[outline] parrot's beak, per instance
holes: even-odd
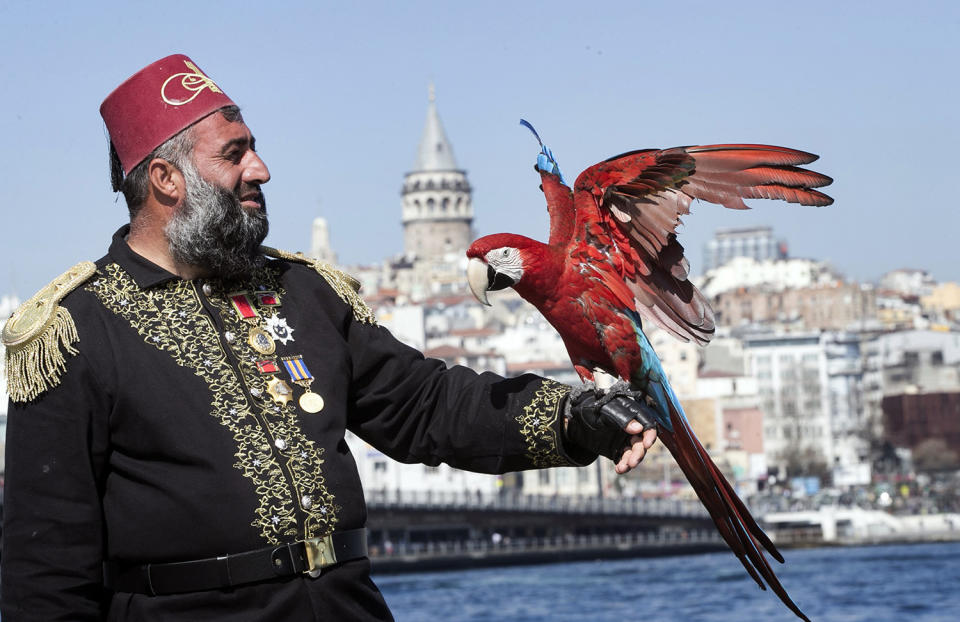
[[[476,257],[469,258],[467,269],[467,276],[468,284],[472,293],[479,302],[487,306],[491,306],[487,297],[487,292],[489,284],[488,272],[489,266],[482,260]]]

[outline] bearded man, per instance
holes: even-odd
[[[107,97],[100,109],[110,135],[113,186],[124,193],[131,221],[115,233],[105,257],[76,265],[24,304],[4,326],[9,396],[2,568],[2,617],[5,622],[28,620],[390,620],[390,612],[370,577],[365,531],[366,511],[356,466],[343,436],[348,429],[396,460],[453,466],[487,473],[590,463],[601,453],[616,460],[619,472],[635,467],[655,437],[637,421],[626,422],[640,410],[626,397],[598,406],[585,397],[569,398],[570,388],[532,374],[508,379],[426,359],[378,326],[349,276],[298,255],[261,247],[268,229],[262,186],[271,178],[237,106],[188,57],[175,54],[144,67]]]

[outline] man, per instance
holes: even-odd
[[[102,260],[79,264],[38,293],[11,317],[4,330],[11,400],[8,423],[2,586],[2,620],[389,620],[391,615],[369,575],[362,488],[343,434],[347,428],[397,460],[494,472],[593,462],[599,452],[616,459],[621,473],[635,466],[656,438],[653,429],[642,432],[640,407],[626,396],[600,401],[590,392],[571,397],[569,387],[531,375],[510,379],[444,366],[395,341],[375,320],[346,275],[298,256],[259,246],[267,233],[266,205],[261,188],[271,177],[235,104],[189,58],[176,54],[145,67],[110,94],[100,109],[110,134],[113,189],[124,191],[131,222],[119,230]]]

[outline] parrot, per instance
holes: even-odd
[[[489,306],[487,292],[511,287],[558,331],[577,374],[584,383],[595,382],[597,387],[624,384],[647,405],[662,443],[667,447],[710,515],[723,539],[763,591],[769,586],[798,618],[809,620],[789,596],[766,559],[763,549],[781,564],[784,560],[697,438],[642,326],[648,320],[680,340],[706,345],[715,332],[714,314],[708,301],[689,279],[689,264],[676,234],[694,199],[740,210],[748,208],[743,199],[777,199],[809,206],[830,206],[834,199],[815,189],[831,184],[831,177],[800,167],[818,159],[817,155],[793,149],[760,144],[722,144],[628,151],[595,164],[579,174],[570,189],[553,154],[530,123],[520,119],[541,144],[535,169],[539,174],[549,216],[549,235],[547,244],[512,232],[488,235],[475,240],[467,250],[467,283],[478,301]]]

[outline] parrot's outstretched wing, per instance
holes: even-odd
[[[584,170],[574,183],[573,194],[576,235],[584,235],[582,242],[610,253],[611,261],[635,296],[636,310],[678,338],[706,344],[714,333],[713,313],[707,301],[688,279],[689,265],[676,235],[676,230],[694,198],[716,203],[732,209],[748,209],[743,198],[770,198],[806,205],[825,206],[834,202],[830,197],[814,189],[832,183],[832,178],[797,166],[815,161],[818,156],[793,149],[764,145],[741,144],[682,147],[663,150],[639,150],[613,157]]]

